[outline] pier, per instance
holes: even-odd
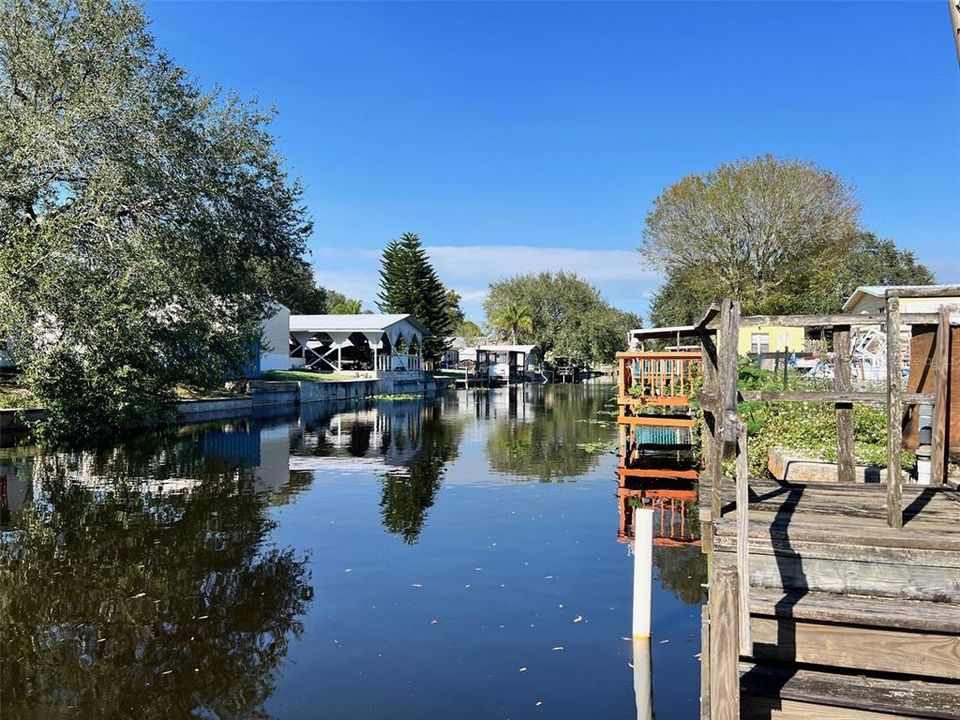
[[[620,469],[621,535],[630,536],[629,507],[664,510],[669,493],[684,493],[686,482],[697,488],[703,552],[708,556],[709,599],[702,612],[701,720],[772,719],[883,720],[890,718],[960,718],[960,492],[947,481],[948,464],[956,444],[958,346],[960,334],[956,309],[942,309],[934,313],[900,313],[898,292],[888,292],[885,313],[872,315],[741,317],[739,304],[728,300],[714,304],[699,323],[681,330],[701,344],[702,352],[624,353],[620,354]],[[799,482],[749,477],[747,429],[737,410],[743,400],[770,402],[820,402],[834,405],[837,465],[834,482]],[[835,371],[831,389],[750,392],[738,387],[737,339],[740,323],[828,329],[833,335]],[[702,458],[692,485],[691,468],[644,462],[648,451],[636,432],[638,427],[685,429],[694,426],[689,400],[693,380],[700,380],[696,397],[702,412]],[[887,472],[873,475],[874,482],[856,481],[853,406],[858,403],[877,403],[887,408]],[[859,325],[880,325],[885,333],[887,371],[883,390],[853,390],[850,375],[850,330]],[[929,472],[921,484],[900,467],[905,438],[922,423],[928,424]],[[900,373],[907,351],[912,359],[909,379]],[[643,331],[648,338],[659,338],[657,328]],[[669,328],[663,337],[675,337],[678,328]]]

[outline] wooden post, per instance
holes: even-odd
[[[739,645],[739,610],[737,606],[738,582],[736,567],[729,565],[714,567],[709,594],[710,610],[710,702],[712,720],[740,720]]]
[[[736,301],[724,300],[721,308],[720,321],[720,329],[718,333],[719,377],[721,387],[722,409],[723,415],[722,422],[724,442],[731,444],[736,441],[736,415],[738,399],[737,387],[738,375],[738,346],[740,303]],[[726,428],[729,421],[730,427]]]
[[[789,346],[786,346],[784,350],[783,363],[783,367],[782,371],[783,375],[783,386],[784,390],[788,390],[788,365],[789,353],[790,351]]]
[[[720,413],[721,404],[718,374],[719,368],[719,353],[715,335],[711,335],[708,331],[700,331],[702,351],[703,393],[711,398],[708,406],[704,405],[704,428],[703,447],[704,469],[710,485],[710,520],[719,518],[721,506],[722,460],[722,439],[720,435]],[[709,543],[704,544],[709,550]]]
[[[704,603],[701,607],[701,642],[700,665],[700,720],[711,720],[710,685],[710,658],[711,654],[710,637],[710,624],[709,605]]]
[[[948,308],[940,308],[934,352],[934,401],[932,425],[931,454],[931,484],[935,486],[943,485],[945,478],[947,443],[946,438],[947,408],[949,401],[948,389],[951,334]]]
[[[653,509],[634,508],[633,526],[634,532],[634,572],[633,595],[633,641],[649,639],[651,630],[652,563],[653,531]]]
[[[888,291],[886,299],[887,381],[887,518],[889,527],[899,528],[903,526],[902,505],[902,484],[901,463],[902,441],[902,360],[901,351],[899,298]]]
[[[747,430],[745,422],[738,422],[738,443],[736,461],[736,485],[737,539],[736,551],[738,582],[739,632],[739,654],[743,656],[752,656],[749,619],[750,605],[749,561],[749,494]]]
[[[855,469],[852,403],[835,403],[837,456],[838,460],[838,481],[851,484],[855,479]],[[835,326],[833,335],[834,349],[834,368],[835,380],[834,384],[836,392],[848,392],[852,390],[850,330],[850,326]]]

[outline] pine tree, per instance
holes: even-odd
[[[381,257],[380,285],[381,289],[378,295],[378,306],[381,312],[410,314],[433,334],[423,342],[423,354],[426,359],[436,361],[442,356],[446,349],[447,339],[451,331],[448,309],[447,290],[439,279],[423,248],[419,237],[412,233],[404,233],[401,237],[388,243]]]

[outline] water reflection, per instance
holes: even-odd
[[[23,718],[62,716],[110,718],[147,717],[263,717],[263,705],[274,689],[276,670],[291,640],[302,632],[301,620],[313,594],[304,558],[262,542],[274,525],[265,511],[267,495],[256,491],[256,476],[242,459],[247,449],[238,444],[237,457],[214,453],[194,434],[175,434],[143,439],[105,453],[53,453],[35,457],[7,457],[0,471],[17,496],[11,519],[16,532],[4,532],[0,548],[0,635],[4,716]]]
[[[611,404],[614,387],[581,384],[562,387],[532,385],[510,388],[508,393],[498,395],[484,394],[480,396],[489,405],[491,398],[506,398],[506,421],[498,423],[491,431],[486,441],[486,452],[491,468],[498,472],[518,478],[530,478],[543,482],[560,481],[586,474],[598,464],[600,451],[612,441],[616,411]]]
[[[662,717],[695,718],[695,613],[683,605],[700,603],[702,572],[694,510],[671,526],[664,516],[662,534],[684,542],[654,548],[660,591],[654,602],[655,631],[673,640],[634,657],[619,638],[629,630],[629,571],[611,530],[617,459],[604,449],[615,439],[610,386],[530,387],[456,393],[429,400],[311,405],[297,413],[196,427],[141,438],[105,452],[47,452],[26,448],[0,450],[0,477],[6,478],[6,513],[0,517],[0,677],[3,717],[358,717],[417,717],[427,705],[440,717],[519,717],[564,708],[571,717],[623,717],[634,700],[627,663],[644,668],[636,696],[649,702],[652,661]],[[584,481],[564,486],[510,480],[558,481],[573,478]]]

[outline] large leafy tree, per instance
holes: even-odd
[[[0,5],[0,334],[11,338],[27,384],[49,409],[47,428],[77,436],[152,420],[176,383],[211,386],[245,365],[273,287],[273,271],[301,257],[309,230],[298,184],[288,179],[267,128],[271,116],[231,95],[204,92],[152,42],[141,7],[128,0],[4,0]]]
[[[740,299],[747,311],[782,312],[794,299],[798,287],[811,287],[821,268],[835,265],[855,243],[859,207],[850,187],[834,174],[807,162],[779,159],[770,155],[723,165],[704,175],[693,174],[662,191],[647,217],[641,250],[648,263],[671,277],[682,276],[686,291],[697,297],[725,296]]]
[[[823,267],[814,282],[812,291],[798,294],[796,305],[796,312],[837,312],[859,285],[923,285],[935,283],[935,276],[930,269],[918,261],[914,253],[907,250],[900,250],[892,240],[879,238],[871,232],[857,233],[855,245],[834,267]]]
[[[641,325],[638,316],[611,307],[596,288],[573,273],[561,272],[520,275],[492,283],[484,307],[487,317],[495,324],[509,305],[529,309],[531,317],[531,330],[523,335],[545,355],[550,352],[560,356],[571,356],[585,360],[610,361],[616,351],[624,348],[628,331]]]
[[[834,262],[822,264],[814,275],[801,277],[791,283],[785,283],[778,304],[780,313],[824,313],[839,312],[856,287],[863,285],[921,285],[934,283],[935,279],[931,270],[918,261],[912,252],[898,249],[893,241],[879,238],[871,232],[860,232],[855,235],[852,247]],[[681,272],[669,277],[654,295],[651,304],[651,321],[654,326],[690,324],[700,319],[709,303],[718,296],[716,291],[696,281],[695,273]]]
[[[452,331],[447,290],[440,281],[417,235],[412,233],[404,233],[401,237],[388,243],[381,256],[380,287],[378,306],[382,312],[411,314],[433,334],[423,342],[423,352],[425,359],[437,361],[445,351],[448,337]]]

